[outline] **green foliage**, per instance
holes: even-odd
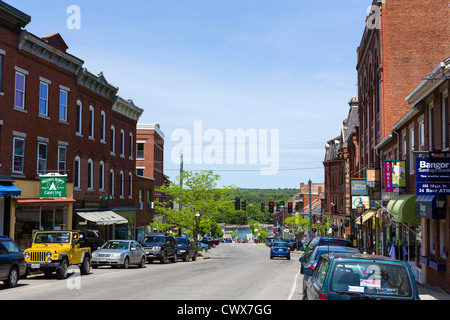
[[[217,186],[217,182],[221,176],[215,174],[211,171],[192,172],[188,171],[184,171],[181,175],[183,186],[177,183],[171,183],[167,186],[163,186],[157,190],[170,197],[169,203],[164,203],[159,201],[155,201],[155,212],[159,214],[166,225],[172,227],[180,227],[187,229],[195,230],[196,221],[195,217],[197,213],[200,215],[200,234],[214,231],[214,235],[218,236],[221,232],[215,220],[215,216],[222,210],[227,210],[232,207],[234,208],[233,196],[231,194],[236,188],[231,186],[219,188]],[[177,204],[182,203],[182,209],[180,212]],[[176,204],[175,208],[169,208],[172,203]],[[176,181],[180,181],[180,177],[177,177]]]

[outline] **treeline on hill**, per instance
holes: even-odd
[[[215,221],[218,223],[239,224],[243,225],[247,224],[251,219],[263,224],[273,224],[273,213],[269,213],[269,202],[272,201],[276,203],[284,202],[299,193],[299,189],[293,188],[280,188],[278,189],[239,189],[233,192],[234,195],[240,199],[241,203],[245,198],[246,202],[246,210],[234,210],[234,208],[230,208],[229,210],[221,210],[215,217]],[[265,212],[261,212],[261,203],[265,202]]]

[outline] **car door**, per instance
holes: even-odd
[[[10,261],[9,255],[4,247],[0,241],[0,280],[3,280],[7,278],[8,277]]]
[[[328,272],[330,261],[321,257],[312,276],[310,278],[307,283],[307,294],[308,300],[320,300],[320,293],[322,293],[323,286]]]
[[[135,264],[139,263],[139,254],[135,243],[134,241],[130,243],[130,262],[131,264]]]

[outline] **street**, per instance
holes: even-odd
[[[299,272],[298,254],[292,254],[291,260],[280,258],[269,259],[269,249],[266,245],[222,243],[218,246],[208,251],[205,259],[192,262],[184,262],[170,263],[162,265],[158,262],[147,264],[144,270],[132,265],[129,269],[113,269],[109,267],[101,267],[97,269],[92,269],[89,275],[79,276],[79,271],[77,267],[70,267],[71,274],[67,280],[56,280],[55,277],[46,278],[42,275],[35,275],[20,280],[16,288],[7,289],[0,285],[0,300],[52,300],[56,299],[67,300],[71,299],[88,300],[213,300],[301,300],[302,276]]]

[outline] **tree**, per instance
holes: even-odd
[[[290,231],[295,235],[295,237],[297,244],[299,244],[306,230],[309,230],[310,224],[309,226],[310,221],[309,216],[305,216],[301,215],[297,212],[292,216],[285,219],[285,224],[289,226]]]
[[[161,215],[165,223],[173,227],[181,227],[187,229],[195,230],[196,222],[195,217],[197,213],[200,215],[200,229],[206,232],[210,232],[214,229],[213,225],[215,216],[219,211],[233,206],[234,197],[231,193],[236,189],[232,186],[217,188],[217,182],[221,177],[209,170],[200,172],[182,171],[181,176],[183,186],[177,183],[172,182],[167,186],[163,186],[157,190],[170,198],[169,204],[174,203],[182,205],[182,210],[180,211],[177,204],[176,208],[168,208],[168,203],[164,203],[159,201],[155,201],[155,211]],[[180,176],[175,180],[180,182]],[[218,231],[213,232],[218,236]]]

